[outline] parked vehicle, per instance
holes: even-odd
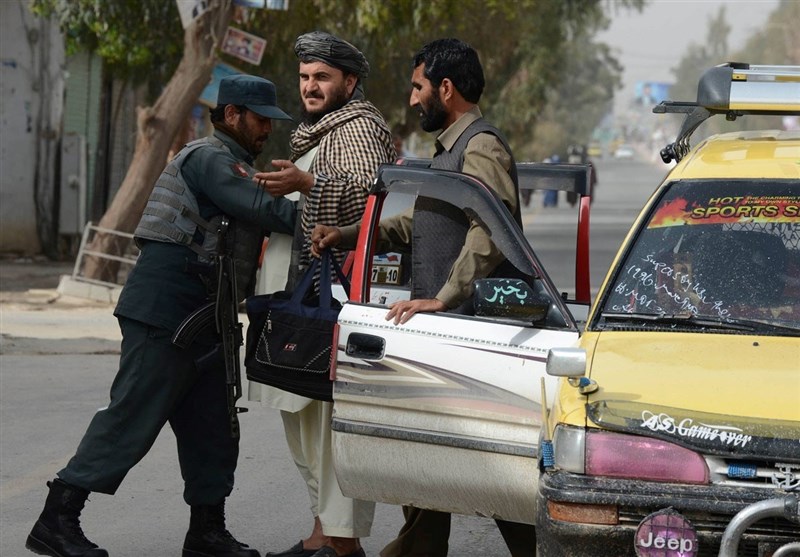
[[[614,158],[619,159],[630,159],[634,157],[635,153],[634,149],[631,145],[627,144],[621,144],[615,149],[614,154]]]
[[[800,136],[797,132],[745,132],[712,137],[690,151],[688,137],[703,119],[713,114],[796,113],[800,110],[800,67],[727,66],[714,69],[701,79],[698,102],[660,104],[656,111],[688,113],[683,132],[661,155],[679,162],[652,196],[626,238],[589,315],[580,316],[588,304],[588,166],[527,163],[518,167],[525,187],[580,192],[575,299],[565,301],[504,205],[482,183],[461,174],[430,170],[424,160],[382,167],[368,202],[353,265],[350,296],[339,317],[334,391],[333,448],[339,486],[350,497],[537,524],[538,556],[569,555],[712,556],[719,550],[723,532],[741,510],[800,488]],[[400,327],[384,320],[387,304],[409,296],[410,267],[404,254],[376,254],[374,238],[385,206],[399,212],[419,195],[446,201],[485,225],[515,271],[507,276],[476,281],[475,315],[419,314]],[[741,534],[739,555],[778,556],[778,548],[800,537],[800,526],[785,516],[757,520]]]
[[[587,151],[587,155],[592,158],[602,158],[603,154],[603,148],[601,144],[597,142],[593,142],[588,145]]]
[[[624,242],[597,297],[577,346],[550,350],[546,372],[561,379],[552,395],[555,400],[543,438],[552,438],[552,459],[543,459],[536,506],[537,542],[540,557],[575,555],[714,556],[720,551],[723,533],[739,511],[800,489],[800,133],[773,130],[740,132],[712,136],[690,150],[689,135],[705,119],[718,113],[734,118],[746,114],[800,114],[800,66],[723,65],[707,71],[699,82],[697,103],[662,103],[653,111],[688,114],[678,139],[661,152],[665,161],[678,161],[643,209]],[[800,527],[795,514],[759,517],[740,533],[735,555],[773,556],[782,545],[800,540]]]
[[[496,195],[480,182],[463,174],[427,169],[425,160],[407,166],[383,165],[367,204],[352,271],[350,298],[341,311],[338,324],[338,357],[335,363],[333,446],[337,478],[344,493],[350,497],[533,523],[542,417],[541,381],[554,390],[557,380],[544,374],[548,349],[575,343],[589,303],[588,264],[589,166],[528,163],[517,165],[523,187],[578,192],[580,200],[575,300],[565,300],[560,293],[569,287],[553,283],[510,213]],[[395,213],[414,201],[417,195],[443,200],[480,221],[492,231],[492,239],[515,269],[513,274],[476,282],[475,316],[440,313],[417,314],[405,325],[396,326],[384,319],[390,302],[409,297],[413,269],[402,254],[375,255],[373,237],[386,205]]]

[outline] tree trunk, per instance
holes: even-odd
[[[208,10],[186,29],[184,36],[184,54],[177,69],[153,106],[137,108],[137,138],[133,158],[125,177],[110,206],[97,225],[101,228],[132,233],[138,224],[154,183],[163,169],[174,137],[184,124],[201,93],[208,83],[216,60],[216,50],[224,35],[232,14],[232,0],[210,0]],[[84,274],[88,278],[115,283],[120,264],[116,261],[87,255]],[[121,255],[128,248],[128,240],[116,235],[98,232],[88,246],[88,250],[116,256]]]

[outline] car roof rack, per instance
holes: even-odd
[[[690,150],[689,138],[702,122],[714,115],[724,114],[727,120],[732,121],[745,114],[775,115],[800,114],[800,66],[781,65],[777,66],[759,65],[731,62],[708,69],[698,81],[697,102],[663,101],[653,108],[653,112],[661,114],[682,113],[687,114],[676,139],[659,152],[665,164],[674,160],[678,163]]]

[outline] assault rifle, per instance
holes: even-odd
[[[172,343],[184,349],[191,344],[197,334],[213,322],[221,339],[221,344],[212,352],[198,361],[198,366],[218,364],[221,350],[226,372],[226,385],[231,434],[235,439],[240,437],[238,413],[247,412],[247,408],[237,407],[236,402],[242,396],[241,373],[239,352],[243,342],[242,325],[238,320],[238,298],[235,265],[231,254],[233,239],[228,237],[230,225],[228,218],[223,216],[219,228],[216,261],[216,293],[215,300],[203,306],[188,316],[177,329],[172,339]]]

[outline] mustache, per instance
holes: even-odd
[[[323,99],[324,99],[324,97],[321,93],[317,92],[309,92],[304,95],[304,98]]]

